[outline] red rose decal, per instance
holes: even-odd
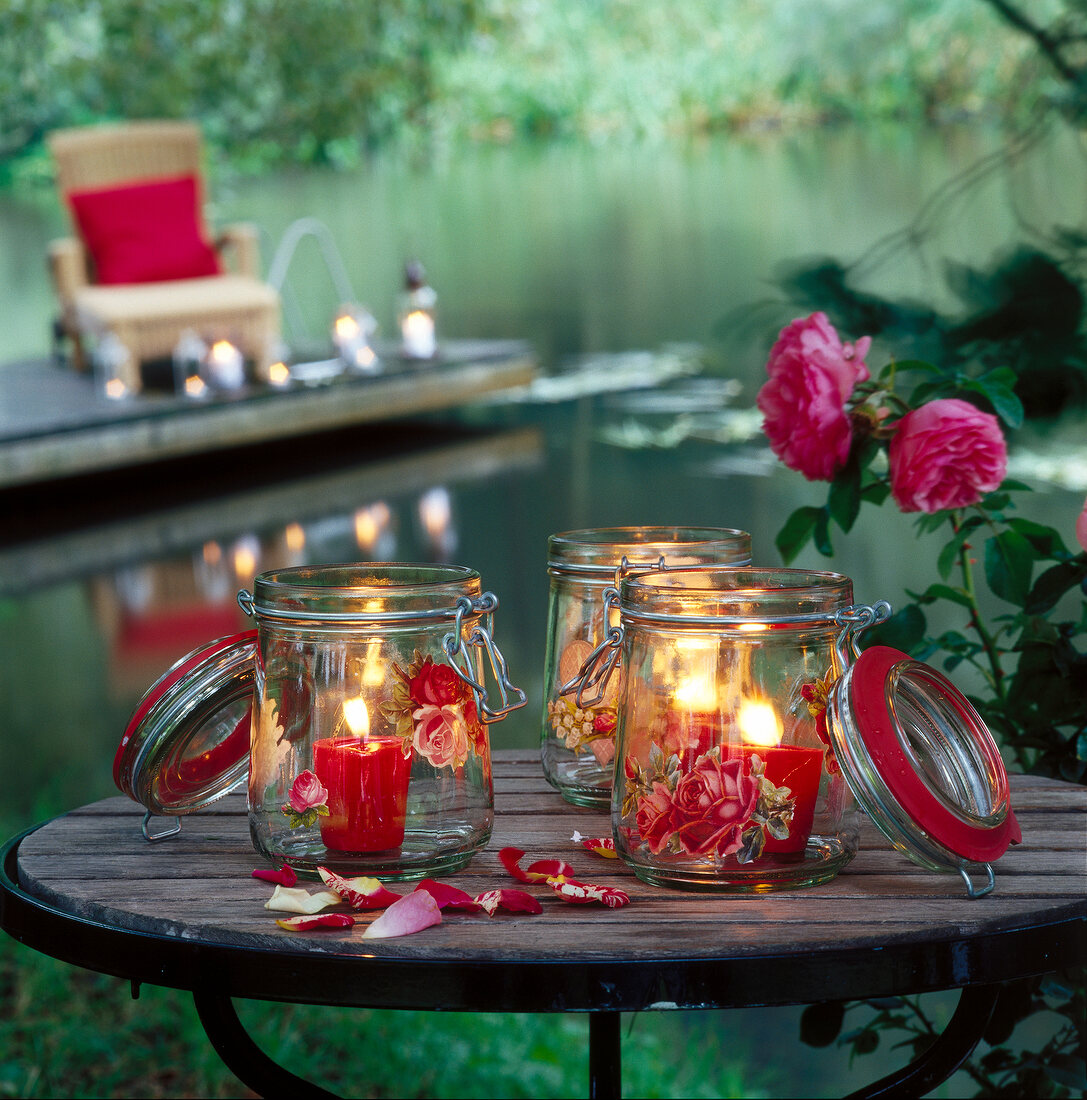
[[[654,781],[651,793],[639,799],[636,814],[636,824],[643,840],[654,854],[658,854],[667,843],[672,833],[672,800],[671,793],[665,784]]]
[[[443,706],[455,703],[461,698],[461,682],[455,670],[448,664],[435,664],[430,656],[426,656],[418,672],[410,681],[409,690],[412,703],[416,706]]]
[[[695,856],[715,852],[721,856],[731,855],[742,847],[741,833],[756,807],[758,796],[758,784],[743,772],[743,759],[734,757],[722,762],[715,756],[706,756],[699,761],[693,770],[680,778],[672,798],[672,823],[681,851]]]

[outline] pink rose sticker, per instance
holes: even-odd
[[[435,768],[449,767],[456,768],[464,764],[468,755],[470,740],[467,722],[460,707],[448,705],[439,706],[427,705],[413,711],[414,722],[413,745]]]
[[[935,400],[911,411],[899,422],[889,450],[891,491],[902,512],[933,512],[964,507],[977,503],[983,495],[998,488],[1006,474],[1007,449],[997,418],[959,398]]]
[[[845,407],[856,385],[870,378],[864,359],[872,340],[865,336],[852,345],[843,343],[823,312],[818,312],[785,326],[770,353],[767,365],[768,380],[757,394],[757,404],[764,417],[764,431],[776,456],[787,466],[811,480],[831,480],[848,459],[852,436],[851,423]]]
[[[289,795],[290,808],[297,814],[301,814],[310,809],[325,805],[328,797],[328,792],[314,772],[307,769],[299,774],[292,785]]]

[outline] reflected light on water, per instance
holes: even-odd
[[[371,560],[391,560],[396,552],[396,538],[391,526],[392,514],[387,504],[383,501],[379,501],[357,511],[354,516],[355,539],[360,550]]]
[[[456,548],[458,541],[457,533],[452,521],[452,510],[450,494],[444,486],[438,486],[427,491],[421,496],[418,506],[418,515],[433,554],[440,560],[446,559]]]
[[[232,564],[236,580],[240,583],[245,582],[251,582],[255,576],[259,565],[261,553],[260,544],[255,535],[245,535],[236,540],[232,548]]]

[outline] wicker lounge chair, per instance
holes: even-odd
[[[203,236],[200,207],[201,136],[197,125],[182,121],[150,121],[56,131],[47,140],[56,165],[58,187],[70,211],[78,236],[50,242],[49,269],[61,306],[57,334],[71,339],[75,366],[86,367],[89,344],[111,330],[132,354],[130,389],[140,389],[140,363],[170,356],[182,332],[190,328],[206,339],[230,338],[255,364],[261,376],[276,352],[280,328],[280,305],[278,293],[260,278],[259,243],[255,227],[244,223],[227,227],[211,242]],[[157,201],[158,188],[172,188],[181,181],[187,183],[195,212],[189,233],[207,261],[194,277],[171,277],[159,270],[139,278],[140,264],[114,265],[109,278],[101,278],[94,259],[96,244],[101,258],[103,241],[87,231],[86,201],[105,211],[106,233],[119,208]],[[153,225],[161,232],[162,220],[152,217]]]

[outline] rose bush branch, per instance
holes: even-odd
[[[890,500],[902,513],[916,513],[918,535],[945,531],[948,539],[934,561],[937,577],[921,592],[912,592],[889,622],[869,633],[867,641],[893,645],[925,660],[938,653],[949,671],[964,662],[978,670],[987,688],[983,696],[973,700],[1001,744],[1021,768],[1081,781],[1087,770],[1087,661],[1081,642],[1087,631],[1087,600],[1075,600],[1087,592],[1087,506],[1074,527],[1081,552],[1070,552],[1058,531],[1016,515],[1015,500],[1030,488],[1006,477],[1007,448],[1002,427],[1018,428],[1024,419],[1013,372],[1002,367],[973,374],[918,361],[890,362],[873,378],[865,359],[872,345],[868,337],[844,344],[824,314],[816,313],[788,324],[772,348],[758,401],[771,447],[784,464],[811,480],[829,482],[825,504],[798,508],[785,522],[776,543],[787,565],[811,542],[825,557],[833,555],[832,530],[852,531],[863,505],[881,507]],[[960,607],[966,612],[966,628],[930,634],[926,607]],[[984,602],[999,610],[987,616],[977,582],[979,570],[990,592]]]

